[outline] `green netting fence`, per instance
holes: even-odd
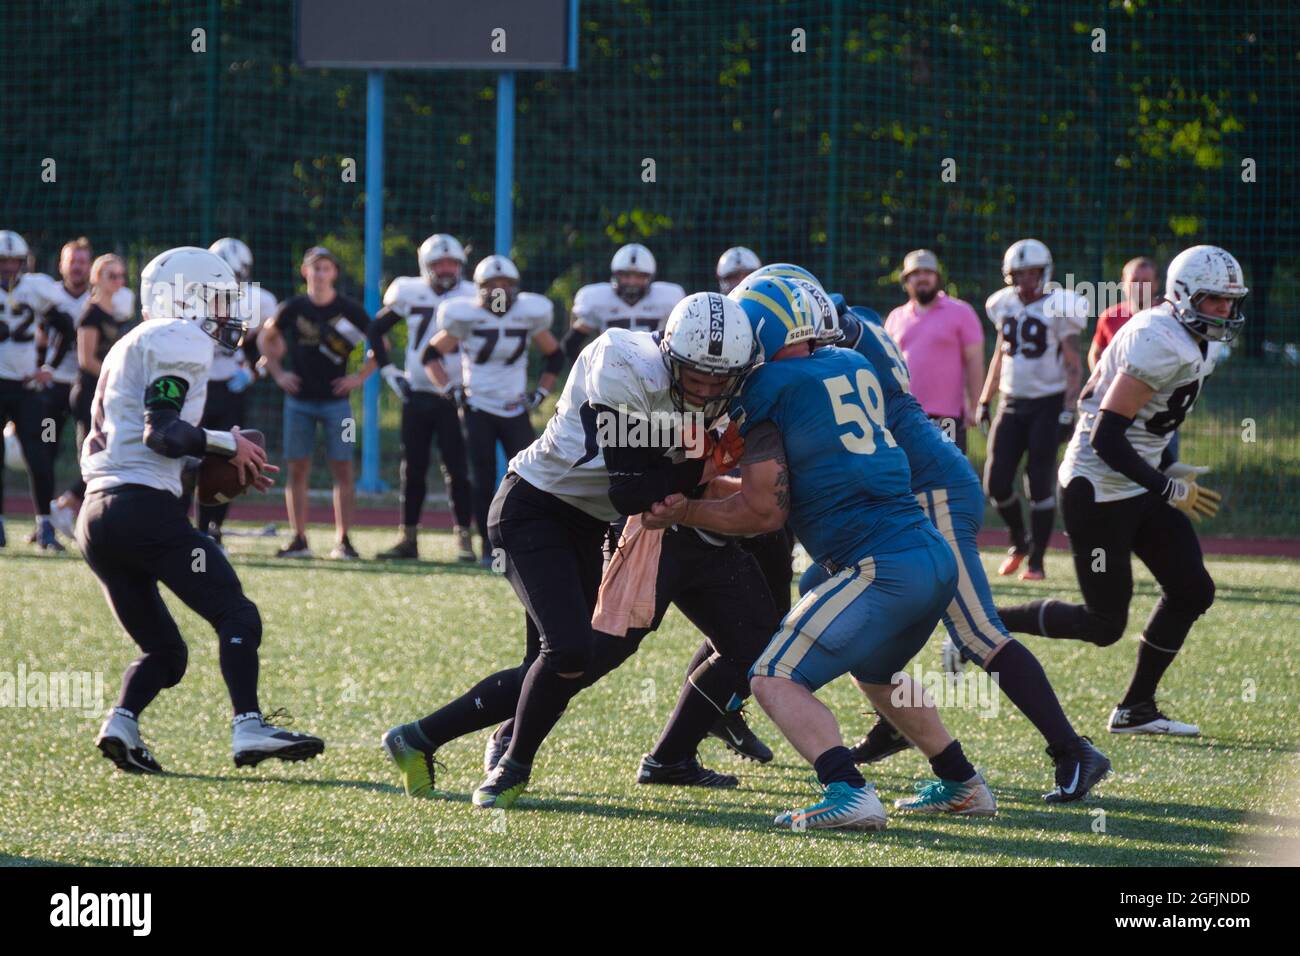
[[[1210,466],[1229,503],[1216,531],[1281,535],[1300,534],[1300,382],[1296,165],[1300,30],[1290,3],[1143,2],[935,2],[582,0],[578,72],[519,75],[515,184],[515,253],[528,287],[567,308],[578,285],[606,277],[609,256],[621,241],[642,240],[656,252],[663,276],[695,289],[711,287],[713,262],[731,244],[749,244],[765,259],[802,262],[851,299],[884,312],[903,300],[895,275],[904,252],[919,245],[936,249],[946,266],[950,291],[979,306],[1000,284],[1000,252],[1014,239],[1031,234],[1050,244],[1062,282],[1116,282],[1123,261],[1144,253],[1164,263],[1186,245],[1214,241],[1239,256],[1251,287],[1248,328],[1184,428],[1183,457]],[[281,298],[300,288],[296,265],[305,247],[324,242],[345,261],[344,289],[360,297],[365,172],[345,183],[344,159],[364,160],[365,78],[361,72],[308,70],[293,65],[292,4],[286,0],[10,0],[0,38],[1,227],[25,234],[43,271],[54,272],[60,243],[79,234],[127,256],[134,272],[161,248],[236,234],[253,247],[256,279]],[[492,74],[397,71],[386,81],[385,278],[413,272],[415,248],[432,231],[452,231],[481,255],[492,245],[495,106]],[[254,393],[254,421],[278,443],[280,397],[263,382]],[[397,482],[397,408],[384,395],[382,476]]]

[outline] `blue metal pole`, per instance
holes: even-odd
[[[379,309],[381,304],[379,285],[382,267],[384,94],[385,76],[383,70],[370,70],[367,75],[367,101],[365,183],[366,198],[364,234],[364,307],[372,317]],[[365,384],[363,390],[363,425],[362,474],[357,487],[360,491],[374,493],[386,491],[388,486],[379,477],[380,451],[380,377],[374,374]]]
[[[497,75],[497,131],[495,185],[495,229],[494,246],[496,254],[510,256],[513,239],[513,195],[514,137],[515,111],[515,76],[513,72],[503,71]],[[505,475],[507,463],[502,447],[497,446],[497,480],[498,486]]]

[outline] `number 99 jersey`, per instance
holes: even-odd
[[[1112,501],[1138,496],[1147,490],[1100,461],[1089,440],[1108,389],[1121,372],[1138,379],[1154,390],[1153,396],[1138,413],[1125,436],[1146,463],[1156,468],[1165,448],[1200,394],[1202,384],[1214,366],[1206,355],[1206,343],[1197,341],[1173,316],[1170,305],[1164,304],[1138,313],[1123,326],[1101,356],[1082,393],[1078,404],[1079,422],[1066,451],[1058,476],[1063,487],[1076,477],[1085,477],[1094,485],[1096,501]]]
[[[800,541],[817,562],[851,565],[866,556],[918,546],[908,531],[929,522],[911,493],[908,459],[886,426],[886,398],[875,367],[858,352],[842,348],[822,348],[806,358],[784,359],[763,364],[750,375],[730,412],[743,437],[763,421],[773,422],[781,431],[790,477],[790,523]]]
[[[1067,382],[1061,342],[1066,337],[1079,334],[1087,324],[1089,308],[1086,299],[1068,290],[1058,288],[1027,306],[1022,302],[1014,287],[1006,287],[990,296],[986,303],[986,313],[990,321],[1002,335],[1002,354],[999,387],[1001,395],[1021,399],[1033,399],[1064,392]]]

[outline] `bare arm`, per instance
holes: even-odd
[[[438,389],[444,390],[450,385],[450,378],[442,362],[440,357],[453,351],[459,344],[459,339],[443,329],[435,333],[425,350],[422,357],[422,362],[430,378]]]
[[[89,326],[83,326],[78,329],[77,340],[77,356],[79,368],[92,375],[99,376],[101,369],[101,361],[96,357],[100,336],[99,329]]]
[[[1065,337],[1061,344],[1067,382],[1064,399],[1064,410],[1073,411],[1077,402],[1083,379],[1083,366],[1079,346],[1079,335],[1071,335]]]
[[[785,457],[764,460],[750,465],[742,463],[739,490],[723,498],[687,499],[682,496],[674,496],[652,507],[647,527],[680,524],[726,534],[758,534],[777,530],[787,522],[790,500],[789,473]]]
[[[989,366],[988,371],[979,399],[979,404],[989,404],[996,389],[1000,378],[1000,372],[1003,355],[1002,350],[1003,336],[1000,330],[995,343],[994,354]]]
[[[560,351],[560,346],[553,333],[547,329],[534,335],[534,341],[544,356],[554,357],[550,365],[562,367],[563,355]],[[539,377],[538,386],[543,392],[548,393],[552,390],[558,377],[558,372],[547,367]]]

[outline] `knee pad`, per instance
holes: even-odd
[[[250,600],[244,598],[240,603],[222,616],[221,620],[217,623],[216,630],[223,646],[237,639],[239,644],[248,649],[256,650],[260,645],[262,634],[262,623],[258,609]]]
[[[1118,642],[1123,638],[1127,622],[1127,617],[1115,618],[1103,616],[1095,613],[1089,613],[1081,638],[1098,646],[1103,647],[1110,646]]]

